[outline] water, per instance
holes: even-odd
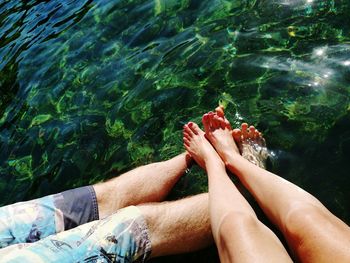
[[[263,132],[274,155],[270,162],[269,169],[304,188],[316,196],[334,213],[350,224],[349,202],[350,197],[348,164],[350,160],[350,26],[350,3],[346,0],[323,1],[319,0],[241,1],[209,0],[154,0],[102,1],[66,0],[37,1],[0,0],[0,181],[1,205],[29,199],[107,179],[140,165],[169,158],[183,151],[182,142],[182,125],[190,120],[199,122],[202,114],[215,108],[219,102],[226,104],[228,117],[235,126],[244,120],[255,125]],[[191,173],[182,179],[173,191],[171,199],[206,191],[206,176],[195,167]],[[218,261],[213,250],[179,257],[165,258],[165,262]]]

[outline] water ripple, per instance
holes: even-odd
[[[166,158],[182,151],[181,126],[189,120],[200,122],[201,114],[216,107],[219,101],[227,105],[227,114],[235,125],[247,120],[263,131],[276,155],[272,168],[291,180],[298,181],[321,195],[332,179],[340,190],[332,196],[340,196],[344,191],[344,174],[340,168],[337,175],[331,179],[327,178],[329,170],[324,164],[322,172],[314,163],[326,163],[319,160],[325,157],[324,144],[332,145],[334,151],[333,162],[344,168],[342,152],[349,136],[336,127],[345,123],[349,114],[350,38],[349,19],[350,5],[348,1],[292,1],[282,0],[270,1],[160,0],[98,1],[78,0],[26,1],[13,0],[0,2],[0,193],[7,193],[1,202],[7,203],[46,194],[108,178],[140,164]],[[205,190],[205,178],[195,173],[181,193],[189,194]],[[334,198],[325,194],[325,198],[342,216],[346,210],[338,208]],[[309,187],[316,173],[320,183]]]

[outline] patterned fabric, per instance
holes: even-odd
[[[0,208],[0,248],[19,243],[30,243],[35,242],[50,235],[55,234],[88,222],[98,219],[98,210],[95,192],[92,186],[88,186],[70,190],[57,194],[48,196],[30,201],[17,203]]]
[[[120,210],[116,213],[104,219],[91,222],[61,233],[46,238],[31,244],[19,244],[10,246],[0,251],[1,262],[26,262],[30,263],[53,262],[116,262],[120,263],[129,262],[145,262],[151,254],[151,245],[147,225],[138,208],[132,206]]]
[[[0,208],[0,248],[5,247],[12,244],[34,242],[39,240],[42,238],[63,230],[64,229],[63,222],[63,215],[54,205],[54,196],[49,196],[31,201],[18,203]]]

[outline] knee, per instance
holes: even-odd
[[[259,226],[259,222],[256,216],[251,214],[245,213],[230,212],[221,221],[219,228],[219,235],[220,239],[221,239],[228,235],[232,234],[237,235],[242,232],[242,235],[245,235],[246,231],[250,231],[258,228]]]
[[[299,203],[295,203],[290,209],[284,220],[284,225],[282,231],[293,243],[297,245],[303,244],[306,238],[309,237],[312,232],[317,231],[314,227],[317,227],[317,222],[323,222],[327,217],[327,213],[321,207],[311,204]]]
[[[253,214],[243,213],[236,213],[232,216],[234,216],[234,220],[235,224],[239,225],[240,226],[245,226],[250,228],[254,228],[258,226],[259,225],[259,221],[257,217]]]

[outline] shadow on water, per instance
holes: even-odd
[[[49,1],[11,1],[0,2],[0,189],[2,205],[33,198],[108,179],[142,164],[166,159],[182,152],[182,125],[191,120],[199,123],[202,114],[215,108],[219,102],[226,104],[227,116],[235,127],[244,120],[255,125],[263,132],[273,153],[269,169],[304,188],[319,198],[331,211],[349,223],[349,184],[347,170],[350,135],[349,131],[350,43],[350,5],[348,1],[252,1],[176,0],[85,1],[81,0]],[[168,199],[176,199],[191,194],[207,191],[206,175],[195,166],[191,172],[182,178]],[[154,262],[218,262],[215,247],[202,252],[154,260]]]

